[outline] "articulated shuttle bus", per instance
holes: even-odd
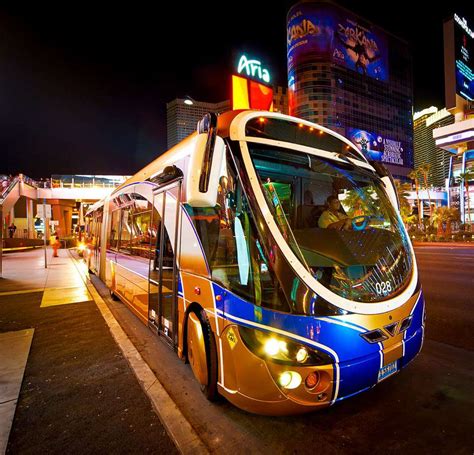
[[[212,401],[221,395],[240,408],[259,414],[280,415],[306,412],[326,407],[369,389],[404,368],[419,352],[423,344],[425,309],[413,249],[398,210],[398,202],[391,177],[382,165],[369,162],[350,141],[322,126],[277,113],[254,111],[232,111],[219,116],[207,115],[199,123],[195,133],[145,167],[106,198],[92,207],[88,214],[89,253],[86,258],[90,271],[98,275],[109,287],[113,297],[118,298],[175,350],[181,359],[188,361],[203,393]]]

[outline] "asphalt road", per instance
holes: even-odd
[[[279,417],[256,416],[239,410],[224,400],[215,404],[207,401],[201,394],[190,369],[120,303],[108,301],[112,311],[171,396],[213,453],[251,453],[294,454],[317,453],[333,454],[350,453],[431,453],[472,454],[474,450],[474,420],[473,369],[474,361],[473,342],[469,332],[473,326],[472,306],[474,302],[474,248],[423,247],[415,249],[427,304],[426,338],[422,352],[406,369],[369,391],[322,411],[301,416]],[[107,291],[102,287],[102,295],[106,296]],[[101,286],[94,277],[95,285]]]
[[[474,351],[474,337],[472,331],[474,327],[474,247],[423,246],[415,248],[421,281],[427,304],[427,315],[426,334],[427,338]]]

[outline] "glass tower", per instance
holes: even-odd
[[[329,127],[354,141],[366,154],[368,158],[383,161],[395,176],[404,179],[413,167],[413,89],[411,52],[407,43],[351,12],[332,3],[305,1],[292,6],[287,17],[287,43],[289,102],[290,114]]]

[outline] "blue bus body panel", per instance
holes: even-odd
[[[221,300],[215,300],[216,309],[223,313],[223,317],[228,320],[244,326],[265,330],[280,329],[287,336],[300,343],[306,343],[301,338],[306,339],[307,345],[314,348],[310,341],[319,344],[316,348],[331,356],[335,363],[335,368],[339,367],[339,373],[335,372],[335,377],[339,377],[339,390],[337,399],[340,400],[368,389],[378,383],[378,375],[381,365],[381,343],[369,343],[359,335],[366,329],[350,323],[337,321],[337,318],[327,317],[322,318],[289,314],[270,310],[250,303],[214,283],[213,284],[214,296],[222,296]],[[424,302],[421,292],[413,312],[413,320],[404,337],[405,349],[405,356],[399,360],[398,369],[404,366],[415,357],[421,348],[423,336],[423,322]]]

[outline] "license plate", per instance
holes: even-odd
[[[389,364],[388,364],[380,369],[378,375],[378,382],[382,381],[396,372],[398,368],[397,363],[399,361],[395,361]]]

